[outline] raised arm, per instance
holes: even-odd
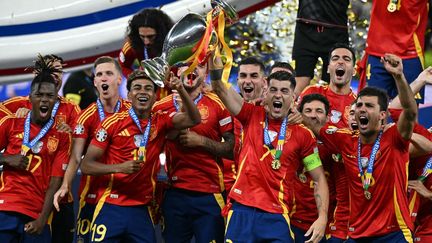
[[[395,81],[397,88],[401,105],[403,109],[400,118],[397,123],[398,130],[402,137],[406,139],[410,139],[413,131],[414,126],[417,116],[417,105],[415,101],[413,93],[408,84],[403,73],[403,67],[401,58],[395,55],[391,54],[385,54],[381,59],[382,62],[385,68],[393,77]]]
[[[176,113],[173,118],[173,124],[176,129],[184,129],[192,127],[200,123],[201,121],[201,117],[199,111],[191,98],[185,89],[182,83],[178,78],[171,74],[170,77],[170,82],[169,84],[171,88],[176,89],[182,101],[182,106],[184,110]]]
[[[214,57],[213,54],[210,57],[208,62],[211,82],[213,91],[217,94],[225,106],[234,117],[240,112],[243,105],[244,100],[232,87],[228,88],[221,80],[222,77],[223,65],[220,57]]]
[[[411,139],[409,150],[410,157],[416,158],[417,157],[425,155],[432,153],[432,141],[429,140],[425,137],[420,134],[414,133],[413,132]]]
[[[122,173],[129,174],[134,173],[140,170],[142,161],[136,160],[126,161],[122,163],[116,164],[105,164],[98,161],[101,159],[105,151],[97,146],[91,144],[88,149],[86,154],[82,160],[81,169],[84,174],[93,175],[97,176],[102,175],[114,173]]]
[[[203,136],[192,131],[182,130],[179,135],[179,141],[183,146],[192,148],[195,147],[199,147],[214,155],[214,156],[227,158],[228,159],[233,159],[234,137],[233,132],[226,132],[222,135],[225,141],[217,141],[207,137]]]
[[[412,89],[413,94],[417,94],[426,84],[432,84],[432,68],[430,65],[429,67],[422,71],[416,79],[410,85],[411,91]],[[390,108],[398,109],[402,108],[402,106],[398,95],[390,102],[389,107]]]

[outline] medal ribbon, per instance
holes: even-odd
[[[138,154],[139,160],[145,161],[146,150],[146,146],[149,138],[151,123],[151,115],[148,119],[148,122],[144,132],[141,127],[140,121],[138,118],[138,117],[132,107],[129,110],[129,114],[141,133],[143,133],[143,139],[141,139]]]
[[[33,140],[29,141],[30,139],[30,120],[32,112],[31,110],[27,115],[24,126],[24,134],[21,149],[21,155],[26,156],[27,152],[42,138],[43,138],[52,126],[54,124],[55,118],[60,103],[61,102],[57,101],[54,106],[51,114],[51,118],[49,120],[42,128]]]
[[[431,156],[426,163],[425,168],[424,166],[422,174],[419,176],[418,180],[422,181],[426,181],[425,180],[432,172],[432,156]]]
[[[105,114],[104,110],[103,105],[99,98],[96,101],[96,103],[98,111],[99,116],[101,123],[105,118]],[[114,113],[117,113],[120,109],[121,104],[120,100],[118,100],[116,105],[114,109]]]
[[[149,59],[148,51],[146,47],[144,47],[144,58],[145,60]]]
[[[370,185],[373,171],[374,161],[375,163],[375,158],[380,146],[380,140],[382,135],[382,131],[380,131],[380,132],[374,143],[368,162],[366,173],[364,173],[362,166],[361,159],[361,140],[359,136],[358,141],[358,166],[361,177],[363,177],[364,174],[365,178],[363,182],[363,187],[365,191],[367,191]]]
[[[288,118],[286,117],[283,119],[280,130],[278,134],[277,149],[276,147],[276,151],[271,143],[270,138],[270,137],[268,133],[268,119],[267,114],[265,118],[264,137],[264,142],[269,148],[274,159],[279,160],[282,154],[283,147],[285,139],[287,122]]]
[[[177,112],[179,111],[180,107],[177,101],[174,96],[173,94],[173,103],[175,108]],[[194,104],[197,105],[197,104],[203,97],[203,96],[201,92],[198,97],[195,99],[194,100]]]

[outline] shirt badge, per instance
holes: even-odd
[[[331,115],[330,119],[332,123],[338,123],[340,121],[342,114],[342,113],[336,110],[331,110]]]
[[[85,129],[83,125],[82,124],[78,124],[75,126],[74,133],[74,134],[79,135],[85,134],[84,133]]]
[[[96,136],[96,140],[100,142],[104,142],[106,140],[107,136],[107,131],[105,129],[101,128],[97,131]]]
[[[58,146],[59,140],[57,138],[53,137],[50,137],[48,138],[47,147],[50,153],[52,153],[56,151]]]

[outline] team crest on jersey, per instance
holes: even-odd
[[[106,140],[107,136],[107,131],[105,129],[101,128],[97,131],[96,136],[96,140],[100,142],[104,142]]]
[[[331,110],[331,115],[330,119],[332,123],[338,123],[340,120],[342,115],[341,112],[340,112],[336,110]]]
[[[42,149],[43,145],[43,142],[42,141],[38,141],[32,148],[33,149],[31,149],[34,154],[38,154]]]
[[[326,132],[325,130],[326,134],[334,134],[338,129],[338,128],[333,126],[329,126],[326,130]]]
[[[158,134],[157,132],[156,125],[154,124],[152,124],[150,128],[150,136],[149,141],[151,141],[156,138],[157,134]]]
[[[47,147],[50,153],[55,152],[57,149],[59,141],[57,138],[53,137],[50,137],[48,138]]]
[[[74,133],[75,134],[79,135],[84,134],[85,129],[83,125],[82,124],[78,124],[75,126]]]
[[[143,139],[143,135],[141,134],[136,134],[138,135],[134,135],[134,143],[137,148],[141,147],[140,146],[140,144]]]
[[[55,117],[56,121],[56,126],[57,126],[61,124],[66,123],[66,116],[64,115],[59,114],[55,116],[56,118]]]
[[[206,123],[209,116],[209,110],[207,106],[202,105],[198,108],[199,110],[199,111],[202,121],[202,123]]]
[[[290,139],[292,132],[292,130],[291,129],[287,129],[286,131],[285,142],[286,142]]]

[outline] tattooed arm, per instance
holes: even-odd
[[[230,159],[234,159],[233,158],[234,136],[232,132],[226,132],[222,134],[224,141],[216,141],[212,139],[198,134],[192,131],[182,130],[179,136],[180,142],[183,146],[188,147],[200,147],[204,149],[208,152],[218,157],[222,157]]]

